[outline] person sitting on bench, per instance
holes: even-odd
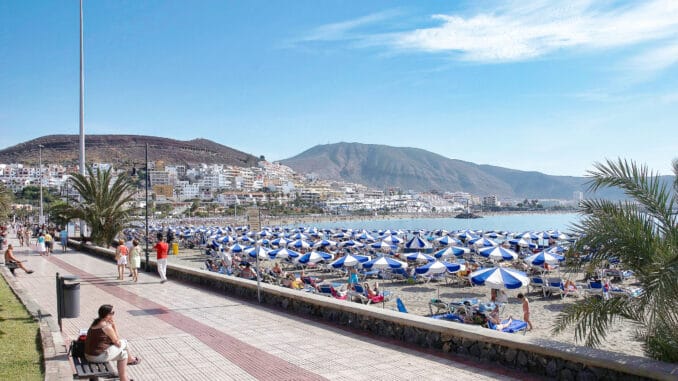
[[[104,304],[98,310],[98,316],[91,325],[88,331],[85,343],[85,359],[90,362],[97,363],[112,361],[117,361],[118,375],[121,381],[130,381],[126,376],[127,365],[136,365],[141,361],[140,358],[131,356],[126,340],[120,338],[113,319],[115,312],[112,305]]]
[[[6,266],[11,267],[12,265],[17,267],[23,270],[28,274],[34,273],[33,272],[33,270],[30,270],[25,267],[21,261],[16,258],[13,254],[13,245],[9,244],[4,254],[5,254],[4,258]]]

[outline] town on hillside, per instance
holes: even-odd
[[[144,178],[149,177],[149,207],[156,218],[213,217],[238,214],[238,208],[257,206],[271,216],[294,214],[320,214],[370,216],[396,214],[413,214],[451,216],[467,213],[473,214],[508,211],[552,211],[573,210],[583,198],[582,192],[575,192],[570,200],[501,199],[496,195],[474,195],[460,190],[419,192],[395,188],[372,189],[360,184],[320,179],[317,175],[296,173],[288,166],[263,160],[254,167],[243,167],[214,164],[203,164],[191,167],[184,165],[171,165],[160,160],[149,162],[145,168],[113,168],[111,163],[93,163],[93,171],[112,169],[115,176],[128,175],[136,182],[135,206],[140,210],[145,207],[146,193]],[[44,188],[44,201],[48,204],[56,200],[66,201],[77,199],[77,194],[70,184],[70,174],[78,171],[78,165],[69,166],[42,163],[42,167],[13,163],[0,165],[0,181],[17,196],[17,215],[24,213],[28,216],[37,203],[38,188]]]

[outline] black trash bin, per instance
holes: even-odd
[[[62,318],[75,318],[79,317],[80,307],[80,283],[63,283],[63,305]]]

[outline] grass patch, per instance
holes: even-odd
[[[44,372],[40,337],[38,324],[28,312],[9,287],[4,278],[0,276],[0,380],[44,380]]]

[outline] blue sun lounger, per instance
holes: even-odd
[[[523,330],[523,335],[526,333],[528,325],[525,321],[517,320],[513,319],[510,325],[502,330],[502,332],[511,333],[515,333]],[[489,320],[487,322],[489,328],[496,331],[496,325]],[[508,319],[504,319],[501,324],[506,324],[508,321]]]

